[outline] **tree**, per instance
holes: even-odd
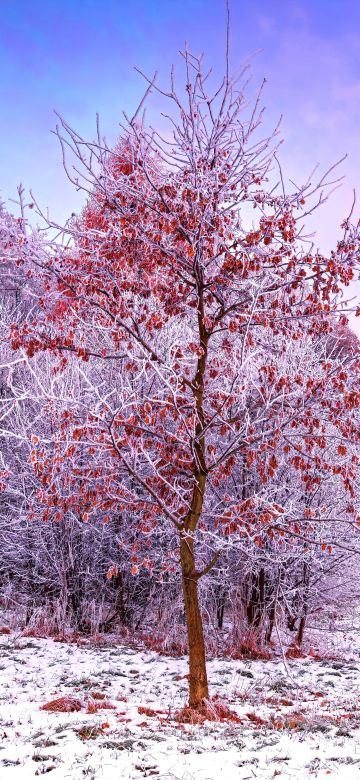
[[[342,380],[330,360],[309,367],[298,343],[312,345],[321,334],[331,334],[336,326],[340,288],[353,278],[359,257],[359,228],[344,222],[344,236],[328,259],[303,238],[303,221],[307,214],[326,199],[326,176],[314,187],[310,181],[286,194],[273,136],[260,138],[262,113],[259,94],[249,110],[240,79],[231,79],[227,62],[224,80],[212,93],[201,60],[185,51],[185,82],[182,92],[176,92],[173,78],[168,92],[151,79],[145,97],[154,90],[170,104],[171,136],[148,130],[138,108],[114,150],[109,149],[99,133],[96,141],[87,143],[62,120],[58,132],[69,177],[89,194],[82,216],[70,220],[61,233],[71,239],[52,246],[48,259],[40,261],[43,290],[36,315],[11,329],[12,348],[25,348],[28,358],[47,350],[60,358],[59,370],[65,370],[69,356],[98,365],[99,378],[80,413],[62,409],[56,446],[52,452],[39,445],[33,458],[44,482],[40,496],[46,518],[60,517],[76,504],[84,521],[117,513],[123,517],[124,536],[136,527],[136,541],[132,547],[132,572],[136,577],[140,566],[151,567],[151,540],[157,535],[165,571],[173,566],[175,555],[180,566],[188,637],[190,706],[197,707],[209,696],[198,582],[217,563],[221,550],[245,533],[296,533],[296,520],[287,514],[277,493],[276,476],[285,462],[298,469],[308,492],[319,484],[321,470],[333,467],[324,442],[337,440],[342,480],[351,496],[356,469],[344,442],[359,440],[357,412],[360,400],[354,373],[334,404],[327,388]],[[77,159],[73,171],[68,168],[65,153],[70,149]],[[318,411],[331,423],[331,429],[319,418]],[[250,474],[257,470],[256,491]],[[340,419],[346,407],[346,422]]]

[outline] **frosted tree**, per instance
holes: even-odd
[[[262,138],[261,94],[250,108],[244,92],[245,70],[232,79],[227,65],[223,81],[211,90],[211,76],[204,71],[202,60],[184,52],[185,79],[177,91],[173,73],[169,89],[161,89],[155,79],[148,79],[148,88],[136,114],[128,122],[115,149],[108,148],[99,131],[96,141],[87,142],[62,120],[58,132],[69,178],[89,195],[81,217],[73,218],[61,231],[63,239],[36,265],[43,289],[33,316],[12,326],[11,343],[14,350],[23,349],[30,363],[45,351],[56,357],[63,372],[74,357],[80,365],[97,363],[91,389],[80,415],[73,409],[58,408],[59,435],[52,450],[35,444],[33,457],[37,472],[42,474],[43,486],[39,499],[46,519],[59,519],[77,504],[85,523],[96,517],[107,522],[115,511],[124,517],[124,543],[135,527],[138,535],[131,549],[132,574],[152,566],[152,541],[163,551],[164,571],[180,567],[188,638],[190,707],[201,707],[209,695],[199,594],[199,581],[217,564],[223,548],[243,535],[296,533],[297,518],[288,513],[277,495],[276,475],[286,462],[299,471],[308,491],[313,491],[321,480],[321,472],[333,467],[333,455],[326,443],[337,439],[342,481],[351,495],[357,469],[348,454],[347,439],[358,444],[358,365],[354,365],[343,390],[333,399],[334,382],[343,382],[331,360],[307,368],[305,355],[297,369],[299,340],[311,342],[334,331],[337,317],[342,317],[338,294],[358,270],[359,228],[345,221],[343,238],[328,258],[321,255],[304,237],[303,222],[308,212],[324,201],[333,170],[315,184],[309,181],[287,194],[277,159],[276,133]],[[152,90],[168,104],[169,132],[162,134],[147,127],[141,107]],[[255,468],[262,495],[249,495],[246,485]],[[71,168],[68,155],[76,156]]]

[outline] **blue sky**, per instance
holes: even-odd
[[[156,67],[165,81],[171,61],[180,71],[181,65],[177,53],[186,39],[194,53],[205,52],[208,61],[220,75],[223,62],[225,27],[225,0],[36,0],[0,0],[0,103],[2,110],[0,129],[0,191],[4,199],[14,196],[19,181],[32,189],[43,206],[49,206],[53,217],[60,219],[79,206],[82,201],[68,183],[62,169],[57,140],[51,133],[56,122],[52,109],[57,110],[77,129],[87,137],[93,137],[95,114],[99,110],[103,131],[111,141],[116,138],[122,109],[131,112],[142,92],[141,80],[132,68],[135,64],[151,74]],[[324,168],[348,151],[348,158],[340,170],[346,177],[345,183],[316,218],[320,246],[326,251],[338,234],[338,226],[350,206],[352,187],[360,188],[358,141],[360,125],[360,4],[354,0],[232,0],[232,62],[234,67],[259,50],[253,61],[253,89],[265,75],[268,81],[265,96],[269,126],[280,114],[284,115],[282,132],[285,141],[281,154],[285,170],[299,181],[318,163]],[[156,123],[156,104],[152,104],[149,114]]]

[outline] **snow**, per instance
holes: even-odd
[[[47,639],[34,639],[14,634],[0,637],[0,780],[24,780],[50,772],[52,780],[90,778],[112,780],[157,777],[163,780],[261,780],[276,777],[280,780],[334,777],[343,780],[360,779],[360,754],[359,649],[349,641],[341,658],[317,660],[311,657],[289,661],[287,670],[280,657],[270,661],[210,660],[208,666],[211,693],[221,695],[243,722],[206,723],[201,726],[176,723],[175,715],[187,701],[187,660],[160,656],[141,647],[136,649],[113,643],[66,644]],[[71,696],[83,702],[79,712],[57,713],[40,710],[42,705],[61,696]],[[114,708],[87,714],[87,704],[94,694],[104,694]],[[138,713],[138,706],[160,711],[153,715]]]

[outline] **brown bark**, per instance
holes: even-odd
[[[275,622],[276,606],[276,602],[275,597],[274,599],[270,606],[268,613],[268,625],[265,636],[265,642],[269,644],[271,642],[271,638]]]
[[[300,647],[302,646],[306,622],[308,610],[309,587],[310,575],[310,571],[308,563],[304,563],[303,568],[303,582],[302,613],[300,619],[299,626],[296,639],[296,644]]]
[[[199,338],[202,354],[198,357],[195,375],[191,385],[195,403],[196,416],[195,433],[191,448],[194,454],[193,469],[194,483],[189,511],[185,518],[180,533],[180,556],[185,612],[187,628],[189,661],[189,706],[196,708],[202,700],[209,697],[206,667],[205,647],[203,629],[198,593],[198,579],[210,569],[213,562],[200,573],[196,571],[194,548],[194,538],[197,526],[202,513],[206,486],[207,471],[205,453],[205,420],[203,404],[204,397],[204,380],[207,358],[209,335],[204,324],[204,288],[202,271],[197,262],[194,267],[197,284],[198,301],[197,314],[198,320]]]
[[[209,696],[206,668],[205,647],[201,614],[198,595],[198,576],[196,572],[194,552],[194,544],[192,536],[184,534],[180,540],[180,554],[182,577],[182,582],[188,639],[189,667],[189,706],[196,708],[201,701]]]
[[[259,628],[265,612],[265,571],[262,566],[259,573],[255,572],[251,573],[251,591],[246,610],[247,617],[249,624],[257,628]]]

